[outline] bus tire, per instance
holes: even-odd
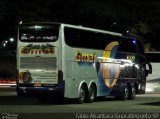
[[[86,90],[84,85],[82,85],[79,91],[78,103],[81,104],[85,102],[86,98]]]
[[[21,97],[21,96],[25,96],[25,93],[18,88],[16,88],[17,95]]]
[[[127,85],[125,85],[123,89],[123,92],[121,98],[123,100],[127,100],[129,97],[129,86]]]
[[[129,100],[134,100],[136,95],[136,91],[135,86],[134,84],[132,87],[131,85],[131,88],[129,92]]]
[[[95,101],[96,97],[96,87],[92,84],[89,89],[88,95],[87,99],[88,97],[88,102],[91,103]]]
[[[44,97],[38,97],[38,101],[41,103],[44,103],[48,101],[48,99]]]

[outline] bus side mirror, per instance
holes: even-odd
[[[147,62],[146,65],[147,65],[146,70],[146,76],[147,78],[148,74],[152,74],[152,66],[150,62]]]

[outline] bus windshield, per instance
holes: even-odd
[[[34,25],[30,24],[26,24],[24,25],[20,25],[19,30],[19,37],[20,41],[25,42],[53,42],[57,41],[58,38],[59,26],[58,24],[54,24],[50,25],[52,24],[46,25],[47,24],[43,25],[43,24],[38,25],[40,24]]]

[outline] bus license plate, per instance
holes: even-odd
[[[34,86],[38,87],[43,86],[39,83],[35,83]]]

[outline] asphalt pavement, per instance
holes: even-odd
[[[55,101],[51,100],[44,102],[39,102],[37,98],[31,97],[18,97],[15,91],[15,87],[10,87],[12,88],[0,88],[0,119],[30,119],[34,118],[47,119],[69,119],[67,118],[76,119],[96,119],[98,118],[103,119],[116,118],[118,119],[130,117],[139,118],[140,119],[139,115],[143,115],[146,119],[150,118],[154,118],[156,119],[160,118],[160,94],[146,93],[148,94],[141,95],[137,95],[135,100],[128,100],[124,101],[113,98],[115,97],[110,97],[98,99],[97,98],[96,102],[92,103],[77,104],[75,100],[70,100],[66,99],[61,101],[53,100]]]

